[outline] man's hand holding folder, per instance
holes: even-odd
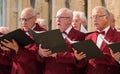
[[[109,44],[108,46],[110,49],[111,54],[114,59],[119,62],[120,65],[120,42],[116,42],[116,43]]]
[[[64,52],[67,51],[67,47],[62,35],[62,34],[59,29],[48,31],[40,33],[35,33],[33,30],[29,29],[29,31],[33,37],[33,38],[37,45],[41,44],[43,49],[49,49],[53,52],[52,53],[60,52]]]
[[[73,47],[78,51],[82,52],[86,54],[86,58],[84,59],[88,60],[92,58],[96,58],[103,57],[104,56],[100,50],[92,40],[86,40],[78,42],[72,44]]]
[[[119,52],[120,52],[120,42],[115,42],[117,43],[108,44],[108,48],[109,46],[113,51],[114,53]]]
[[[34,42],[25,32],[20,29],[16,29],[18,30],[15,30],[11,32],[10,32],[7,34],[1,37],[0,36],[0,41],[3,41],[5,39],[11,41],[14,39],[18,44],[18,45],[23,47],[31,43],[35,43]]]
[[[29,44],[34,43],[34,41],[26,34],[25,33],[25,32],[20,29],[16,29],[18,30],[15,30],[11,32],[10,32],[5,35],[1,37],[0,38],[1,49],[5,50],[6,51],[10,51],[10,49],[15,50],[17,52],[19,48],[19,46],[23,47]]]

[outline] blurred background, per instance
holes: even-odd
[[[96,6],[105,6],[112,14],[113,12],[116,21],[115,23],[116,25],[114,26],[118,29],[116,30],[120,30],[120,7],[119,9],[120,5],[120,0],[0,0],[0,26],[4,26],[9,27],[11,31],[17,29],[15,28],[19,28],[20,22],[19,17],[20,19],[20,14],[22,10],[23,9],[27,7],[33,7],[36,11],[39,19],[40,18],[45,19],[46,22],[49,29],[50,30],[55,28],[55,18],[54,18],[56,14],[56,13],[60,8],[65,7],[69,8],[74,11],[75,10],[84,12],[87,18],[88,23],[87,28],[89,32],[95,30],[91,22],[91,18],[90,20],[92,8],[94,8]]]

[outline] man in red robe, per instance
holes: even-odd
[[[11,74],[12,63],[11,60],[13,59],[10,59],[8,54],[7,53],[7,52],[2,50],[0,46],[0,74]],[[0,37],[1,37],[9,32],[9,29],[6,27],[0,27]]]
[[[72,20],[73,14],[71,10],[67,8],[62,8],[59,10],[58,11],[56,15],[56,25],[58,30],[59,28],[62,33],[66,43],[68,47],[68,52],[63,52],[55,53],[50,56],[48,56],[46,61],[45,62],[45,67],[44,74],[83,74],[83,73],[85,70],[85,65],[86,65],[84,60],[82,59],[85,58],[85,54],[82,53],[82,52],[78,54],[77,53],[76,51],[73,51],[71,44],[72,42],[84,40],[85,36],[85,34],[81,32],[74,29],[71,24],[72,22]],[[42,48],[39,50],[43,50]]]
[[[11,51],[8,53],[13,52],[11,59],[12,58],[13,67],[12,65],[12,70],[11,74],[43,74],[44,64],[45,63],[42,63],[40,59],[37,59],[41,57],[39,56],[37,50],[38,52],[38,48],[35,43],[27,45],[28,46],[23,47],[19,46],[15,40],[11,40],[13,41],[11,42],[7,40],[4,40],[7,42],[2,41],[3,44],[7,47],[11,48],[12,50],[6,48],[6,49]],[[32,8],[25,8],[21,13],[21,19],[20,17],[21,23],[21,29],[26,32],[26,34],[30,36],[32,38],[29,32],[28,33],[28,28],[30,28],[34,30],[36,32],[41,32],[46,30],[42,28],[36,23],[35,23],[37,16],[35,12]],[[4,46],[3,49],[5,50]]]
[[[108,11],[105,7],[99,6],[98,6],[96,7],[92,10],[92,21],[96,29],[96,32],[93,33],[87,36],[86,39],[92,39],[100,49],[104,55],[105,56],[101,58],[91,59],[88,61],[88,65],[86,70],[86,74],[120,74],[120,66],[117,61],[120,61],[120,59],[116,59],[116,58],[120,58],[120,53],[118,52],[111,55],[111,53],[109,47],[106,45],[114,42],[120,42],[120,32],[118,32],[112,28],[110,26],[111,22],[110,24],[109,18],[110,16]]]

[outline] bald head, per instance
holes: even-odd
[[[7,27],[0,27],[0,33],[7,34],[9,32],[9,28]]]
[[[32,8],[26,8],[22,10],[21,15],[22,16],[24,14],[34,16],[36,16],[36,13],[34,9]]]
[[[59,29],[60,29],[61,32],[65,31],[72,23],[73,12],[69,9],[67,8],[62,8],[59,10],[58,11],[56,15],[56,25],[58,26],[55,26]]]
[[[32,28],[35,24],[35,20],[36,22],[37,16],[35,10],[32,8],[26,8],[22,10],[21,15],[21,19],[20,17],[21,21],[21,27],[25,29],[24,30],[28,31],[27,30],[27,28]]]
[[[61,13],[61,14],[63,14],[63,16],[67,16],[72,18],[73,17],[73,12],[69,9],[68,8],[61,8],[60,10],[58,10],[57,14]],[[64,14],[63,14],[64,13]]]

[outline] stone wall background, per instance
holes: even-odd
[[[33,7],[37,12],[39,18],[41,18],[45,19],[48,25],[49,29],[55,29],[55,18],[54,18],[56,14],[56,13],[59,9],[63,7],[67,7],[71,9],[72,10],[82,11],[86,14],[88,21],[88,27],[87,27],[89,31],[93,31],[95,30],[91,22],[91,19],[89,18],[91,15],[92,8],[94,8],[96,6],[101,5],[107,7],[109,11],[113,13],[115,17],[116,22],[116,26],[114,26],[118,29],[116,30],[120,30],[120,7],[119,9],[120,5],[120,0],[2,0],[0,1],[4,1],[4,13],[5,11],[3,21],[4,23],[0,25],[8,26],[11,29],[9,30],[13,30],[19,27],[20,23],[19,19],[20,17],[20,13],[23,8],[29,7]]]

